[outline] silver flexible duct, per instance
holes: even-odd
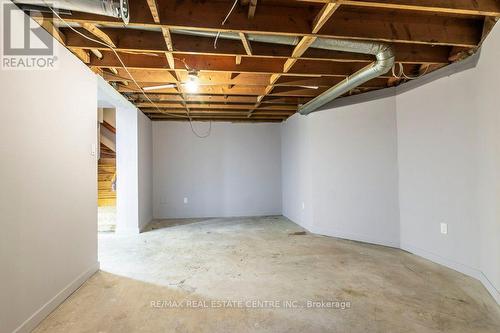
[[[121,18],[126,25],[129,21],[129,13],[128,0],[14,0],[13,2],[17,4],[22,4],[45,7],[48,5],[55,9],[67,10],[83,12],[93,14],[115,17],[116,18]]]
[[[317,97],[305,104],[299,107],[299,113],[305,115],[315,111],[322,106],[339,97],[366,82],[388,72],[394,64],[395,58],[394,52],[390,46],[386,44],[373,42],[353,40],[318,38],[309,47],[314,48],[373,55],[376,57],[376,61],[355,73]],[[300,41],[300,37],[270,35],[252,34],[246,34],[248,40],[256,42],[270,43],[296,46]],[[196,31],[180,29],[172,29],[172,33],[190,35],[204,37],[216,37],[217,33],[208,31]],[[218,37],[224,39],[240,40],[240,36],[234,33],[221,32]]]
[[[325,43],[330,43],[335,50],[342,51],[376,55],[376,61],[367,66],[343,80],[336,85],[310,101],[304,105],[300,106],[298,112],[303,115],[306,115],[317,110],[326,104],[368,81],[386,73],[393,67],[395,59],[394,53],[391,47],[385,44],[359,41],[337,40],[324,40]]]

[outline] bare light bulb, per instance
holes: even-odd
[[[185,87],[188,92],[193,93],[197,92],[199,88],[199,79],[197,75],[197,73],[189,73],[188,77],[188,81],[185,83]]]

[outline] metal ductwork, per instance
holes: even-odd
[[[360,41],[340,40],[335,40],[322,40],[326,44],[331,44],[333,49],[340,51],[352,52],[375,55],[377,60],[369,65],[348,77],[336,85],[310,101],[304,105],[300,106],[298,112],[303,115],[306,115],[317,110],[319,108],[366,82],[387,73],[393,67],[395,60],[395,56],[393,50],[389,45],[381,43],[376,43]]]
[[[339,97],[366,82],[388,72],[394,64],[395,56],[391,47],[387,44],[365,41],[338,39],[318,38],[309,47],[314,48],[356,53],[368,54],[376,56],[376,61],[355,73],[317,97],[305,104],[300,106],[298,110],[300,114],[305,115],[315,111],[322,106]],[[253,34],[246,34],[248,40],[256,42],[271,43],[295,46],[302,40],[298,37],[269,35]],[[172,33],[198,36],[205,37],[217,37],[217,32],[172,29]],[[240,40],[240,36],[234,33],[221,32],[218,37],[224,39]]]
[[[93,14],[108,16],[122,19],[125,24],[129,24],[129,11],[128,0],[14,0],[14,3],[22,5],[38,6],[43,7],[51,7],[55,9],[75,11]]]

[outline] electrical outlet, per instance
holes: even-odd
[[[440,227],[441,234],[447,234],[448,232],[448,227],[447,223],[442,223],[441,222]]]
[[[305,202],[302,202],[302,210],[306,209],[305,208]]]
[[[187,204],[188,202],[188,198],[186,197],[185,196],[183,202],[184,200],[184,204]]]

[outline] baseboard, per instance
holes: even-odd
[[[46,303],[26,320],[16,329],[12,333],[26,333],[30,332],[42,321],[74,292],[87,280],[95,273],[99,270],[99,262],[98,262],[81,274],[74,280],[70,283],[51,299]]]
[[[386,246],[388,247],[399,248],[400,244],[391,240],[374,238],[370,236],[359,234],[341,232],[337,230],[325,230],[321,228],[316,227],[312,227],[309,231],[313,233],[331,237],[333,237],[350,240],[367,243],[378,245]]]
[[[146,229],[148,225],[152,223],[155,220],[152,218],[145,224],[140,226],[139,229],[139,233],[143,233]]]
[[[117,226],[115,232],[116,234],[127,235],[138,234],[142,231],[141,230],[139,227],[133,228],[135,227],[128,227],[126,228]]]
[[[479,280],[491,295],[496,302],[500,305],[500,293],[491,282],[483,272],[477,269],[449,259],[443,257],[407,243],[401,243],[401,249],[429,260],[436,263],[457,271],[464,274]]]
[[[281,212],[277,213],[271,213],[244,214],[242,215],[213,215],[215,216],[207,215],[182,215],[178,216],[178,215],[171,216],[157,217],[153,217],[152,221],[165,220],[198,219],[218,219],[243,218],[266,217],[283,216]]]

